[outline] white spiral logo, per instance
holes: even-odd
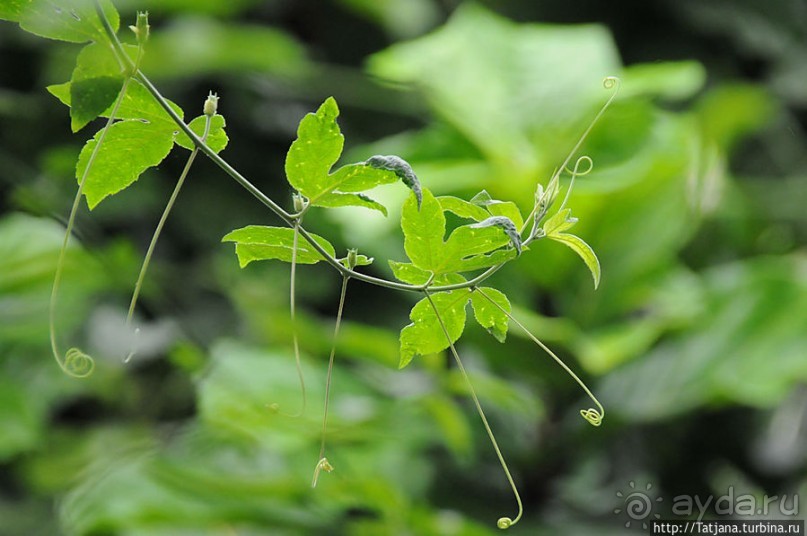
[[[652,484],[647,484],[644,490],[637,489],[634,480],[628,483],[632,491],[624,493],[618,490],[616,496],[623,500],[621,506],[614,509],[614,513],[618,515],[624,512],[628,518],[624,525],[625,527],[629,528],[633,522],[642,522],[641,526],[646,529],[648,526],[645,521],[652,516],[656,519],[660,519],[660,514],[653,512],[653,507],[655,502],[660,502],[664,499],[660,497],[654,499],[651,495]]]

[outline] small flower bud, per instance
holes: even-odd
[[[150,26],[148,23],[148,12],[137,12],[136,25],[128,27],[134,32],[138,45],[144,45],[148,40],[150,32]]]
[[[219,98],[217,94],[211,91],[208,96],[204,104],[203,111],[205,116],[212,116],[216,114],[217,110],[218,102]]]
[[[357,265],[358,261],[358,256],[357,249],[352,248],[348,250],[347,259],[347,266],[349,270],[354,270]]]
[[[293,204],[295,212],[299,214],[301,212],[305,209],[306,205],[305,201],[302,195],[297,193],[293,193]]]

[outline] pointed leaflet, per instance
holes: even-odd
[[[411,323],[402,329],[400,336],[400,358],[399,369],[407,366],[416,355],[426,355],[441,351],[449,347],[449,342],[427,297],[415,304],[410,314]],[[466,289],[438,293],[431,296],[449,335],[452,343],[459,339],[464,329],[466,318],[465,308],[471,291]]]
[[[565,209],[556,213],[546,221],[543,227],[546,236],[551,239],[562,243],[572,249],[585,263],[592,275],[594,282],[595,289],[598,287],[600,279],[601,273],[600,263],[593,249],[582,239],[575,235],[563,232],[574,226],[578,222],[576,218],[571,217],[571,209]]]
[[[582,239],[575,235],[567,233],[555,233],[548,236],[548,238],[559,242],[569,247],[582,258],[592,275],[595,289],[598,287],[601,274],[601,270],[599,261],[593,249]]]
[[[344,143],[344,138],[336,121],[339,114],[338,106],[333,98],[329,97],[316,112],[307,114],[301,121],[298,128],[298,137],[292,144],[287,154],[285,168],[288,181],[296,190],[306,197],[311,205],[328,207],[345,206],[361,206],[386,212],[380,204],[364,196],[350,195],[372,188],[381,184],[397,182],[397,176],[392,172],[372,168],[363,164],[352,164],[338,169],[333,173],[329,172],[341,154]]]
[[[508,327],[508,317],[500,307],[509,312],[511,311],[511,306],[509,301],[503,293],[493,288],[487,287],[481,287],[471,294],[471,302],[476,321],[500,342],[504,342],[505,340]]]
[[[446,223],[442,208],[439,203],[428,189],[422,189],[422,205],[418,209],[418,200],[414,193],[410,194],[402,208],[401,225],[404,235],[404,246],[408,257],[416,267],[430,271],[438,271],[444,262],[444,246],[443,239]]]
[[[292,258],[294,241],[294,230],[290,228],[271,227],[252,225],[230,232],[222,238],[222,242],[235,242],[239,263],[242,268],[251,262],[258,260],[279,260],[291,263]],[[298,236],[296,262],[300,264],[314,264],[325,259],[322,255],[304,239]],[[311,233],[312,238],[332,257],[336,255],[332,245],[324,238]]]

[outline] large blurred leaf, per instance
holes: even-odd
[[[627,365],[606,377],[599,390],[607,407],[632,420],[652,420],[685,412],[702,405],[732,402],[764,407],[773,406],[783,399],[794,386],[807,380],[807,362],[804,351],[807,346],[807,259],[802,255],[762,258],[714,268],[704,275],[705,305],[703,313],[691,319],[690,329],[661,343],[640,361]]]

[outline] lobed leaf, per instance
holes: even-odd
[[[453,264],[449,268],[456,272],[466,272],[475,271],[488,268],[508,261],[514,259],[517,255],[516,249],[500,249],[487,254],[481,254],[470,257],[464,258]]]
[[[251,262],[259,260],[279,260],[287,262],[292,262],[294,239],[294,229],[288,228],[251,225],[230,232],[222,238],[222,242],[235,242],[239,265],[243,268]],[[313,246],[300,236],[298,236],[296,262],[300,264],[314,264],[325,259]],[[332,257],[336,255],[334,248],[325,238],[311,233],[312,238]]]
[[[449,341],[428,299],[424,298],[415,305],[410,313],[411,323],[403,328],[400,334],[400,359],[399,368],[403,368],[409,364],[415,356],[432,354],[443,350],[449,347]],[[452,343],[459,339],[465,327],[466,315],[465,307],[470,295],[470,289],[462,289],[454,291],[441,292],[431,296]]]
[[[593,249],[582,239],[576,235],[565,233],[554,233],[548,236],[548,237],[565,245],[570,248],[581,257],[590,271],[594,280],[594,287],[597,288],[600,282],[601,270],[599,261]]]
[[[446,221],[440,204],[428,189],[422,189],[422,204],[418,208],[418,200],[414,193],[409,196],[402,208],[401,225],[404,235],[404,247],[407,255],[414,265],[424,270],[433,271],[438,271],[444,263],[445,253],[443,239],[445,232]]]
[[[524,223],[523,217],[519,209],[515,203],[508,201],[496,201],[485,206],[492,216],[500,216],[508,218],[514,225],[516,229],[520,229],[523,227]]]
[[[567,230],[574,226],[578,219],[571,217],[571,209],[567,209],[557,212],[546,221],[543,227],[544,232],[548,236],[562,232]]]
[[[500,342],[505,342],[508,327],[508,316],[501,309],[511,312],[511,305],[505,294],[494,288],[486,287],[481,287],[471,294],[471,303],[476,321]],[[480,292],[485,292],[483,296]],[[496,303],[491,303],[491,300]]]
[[[426,283],[432,275],[432,272],[417,267],[413,264],[409,263],[403,263],[390,260],[388,262],[393,272],[393,275],[399,280],[414,285],[422,285]]]
[[[122,76],[103,76],[101,77],[89,78],[75,81],[70,84],[70,102],[74,104],[70,107],[71,125],[72,132],[76,132],[96,118],[111,106],[118,96],[125,80]]]
[[[98,151],[84,183],[84,193],[91,210],[104,198],[118,192],[132,184],[146,169],[158,165],[168,154],[173,146],[174,138],[173,132],[157,128],[150,124],[139,121],[120,121],[110,126]],[[77,181],[81,181],[90,158],[103,130],[86,143],[79,156],[76,168]]]
[[[329,97],[315,113],[308,113],[301,121],[298,127],[297,138],[292,144],[287,154],[285,165],[285,172],[289,183],[300,193],[310,199],[314,199],[327,190],[327,183],[329,171],[341,154],[345,142],[336,120],[339,114],[339,109],[333,97]]]

